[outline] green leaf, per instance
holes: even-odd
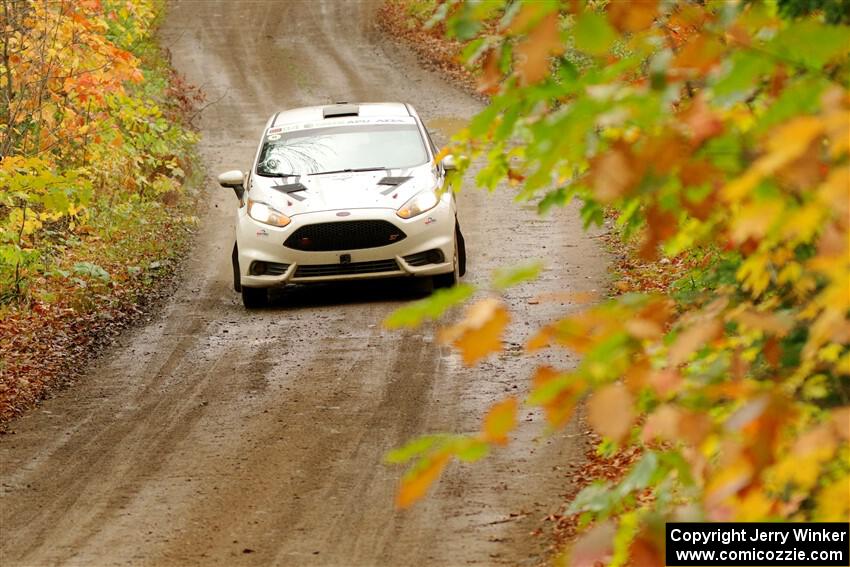
[[[573,29],[576,47],[580,50],[593,55],[601,55],[606,53],[611,47],[616,39],[617,35],[604,16],[598,13],[591,11],[585,11],[580,16]]]
[[[89,262],[78,262],[73,267],[73,272],[78,275],[85,276],[89,278],[96,279],[106,282],[110,280],[109,273],[100,266]]]
[[[384,462],[392,464],[397,464],[404,463],[427,452],[436,447],[443,445],[453,437],[445,434],[438,434],[424,436],[417,438],[400,448],[389,451],[384,458]]]
[[[713,86],[713,95],[724,99],[728,102],[736,102],[747,97],[750,91],[759,86],[760,79],[773,71],[775,63],[761,53],[745,50],[734,52],[730,58],[728,71]]]
[[[575,497],[568,510],[569,515],[581,512],[593,512],[598,513],[610,510],[616,503],[613,497],[614,493],[611,489],[610,484],[597,481],[581,490],[579,494]]]
[[[617,488],[618,494],[622,497],[634,491],[643,489],[650,485],[652,479],[658,467],[659,462],[658,457],[654,452],[648,451],[632,469],[626,477]]]
[[[463,302],[471,296],[475,290],[473,286],[466,284],[461,284],[451,288],[439,290],[428,297],[396,310],[385,319],[384,325],[388,328],[416,327],[426,320],[433,320],[438,318],[448,309]]]
[[[790,23],[788,27],[778,33],[766,47],[767,51],[778,55],[784,58],[813,69],[820,69],[827,63],[850,52],[850,28],[845,26],[833,26],[825,25],[813,19],[807,19]]]
[[[50,212],[62,213],[64,214],[68,212],[70,206],[70,202],[67,195],[63,189],[53,189],[46,193],[42,198],[42,202],[46,210]]]
[[[511,268],[500,268],[495,271],[493,275],[492,282],[493,287],[497,290],[502,291],[517,284],[537,278],[543,268],[542,262],[536,261],[528,264]]]
[[[465,41],[474,38],[482,26],[479,22],[464,18],[458,18],[450,21],[448,28],[448,37],[454,37],[461,41]]]
[[[459,440],[451,450],[457,458],[466,462],[475,462],[487,456],[490,450],[490,445],[483,441],[471,438]]]
[[[827,80],[817,77],[807,76],[796,83],[786,88],[776,101],[763,115],[758,122],[757,129],[760,133],[796,115],[814,113],[819,109],[821,94],[828,85]]]

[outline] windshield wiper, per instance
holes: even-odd
[[[363,168],[347,168],[338,170],[326,171],[315,173],[308,174],[309,176],[350,172],[358,172],[375,171],[386,170],[390,168],[384,167],[365,167]]]
[[[264,172],[257,169],[256,174],[263,177],[279,177],[283,178],[290,177],[294,177],[298,176],[298,174],[287,172],[282,173],[268,172]]]

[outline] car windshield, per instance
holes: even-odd
[[[427,161],[427,154],[420,132],[415,124],[361,124],[319,128],[283,133],[269,133],[266,137],[258,160],[257,174],[269,176],[316,174],[322,173],[350,170],[404,168],[420,165]]]

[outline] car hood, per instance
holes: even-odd
[[[373,208],[384,208],[397,209],[419,191],[436,188],[438,181],[437,169],[428,163],[419,167],[363,172],[349,172],[334,174],[295,176],[274,178],[252,175],[249,190],[249,198],[269,204],[289,216],[308,213],[344,209]]]

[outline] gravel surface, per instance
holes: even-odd
[[[4,567],[59,565],[449,565],[536,564],[547,543],[528,534],[561,503],[558,494],[566,491],[564,465],[581,461],[588,439],[575,423],[552,436],[538,413],[524,411],[517,442],[476,465],[452,465],[427,499],[406,512],[393,509],[393,497],[402,469],[381,464],[383,453],[419,434],[438,431],[475,431],[488,405],[508,393],[524,394],[533,368],[518,352],[533,328],[576,306],[532,299],[547,291],[604,291],[607,259],[594,235],[584,235],[574,207],[540,219],[533,206],[514,204],[508,187],[489,195],[470,187],[459,196],[460,220],[467,239],[470,282],[485,283],[494,267],[544,257],[548,268],[539,281],[512,289],[507,298],[514,321],[504,352],[471,369],[463,368],[456,353],[433,342],[433,328],[400,332],[383,330],[381,320],[396,307],[418,296],[407,280],[306,288],[280,294],[270,309],[247,313],[231,288],[229,264],[235,197],[211,181],[219,170],[248,167],[265,120],[276,110],[331,101],[409,101],[445,142],[449,127],[479,111],[481,104],[417,65],[416,59],[382,37],[374,24],[375,1],[172,1],[161,35],[177,69],[205,90],[210,104],[198,121],[203,134],[201,150],[210,176],[201,232],[186,261],[182,286],[148,323],[124,334],[75,385],[10,425],[12,432],[0,438],[0,562]],[[570,357],[543,353],[545,362],[570,365]]]

